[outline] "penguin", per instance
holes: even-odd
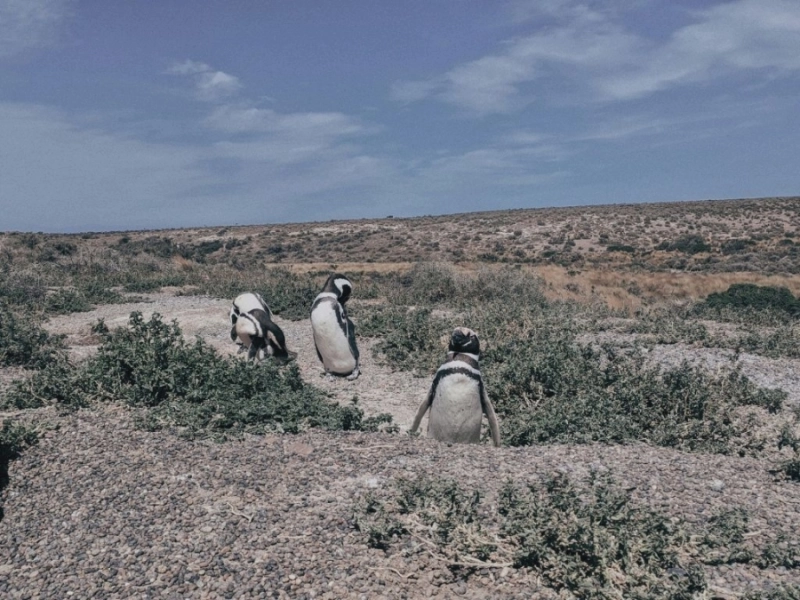
[[[260,294],[247,292],[240,295],[234,300],[230,312],[231,330],[230,334],[231,340],[240,344],[239,353],[248,350],[248,360],[264,359],[265,354],[271,356],[276,360],[284,363],[292,360],[296,357],[296,353],[287,351],[284,334],[279,326],[273,322],[271,310]]]
[[[324,367],[326,374],[331,375],[343,376],[350,380],[356,379],[359,375],[359,353],[356,342],[354,325],[348,317],[344,306],[352,291],[352,283],[343,275],[336,273],[329,276],[322,290],[314,300],[311,312],[311,321],[314,341],[317,354]]]
[[[449,345],[447,359],[438,369],[427,397],[420,406],[410,431],[413,434],[418,428],[425,413],[430,409],[428,428],[428,436],[443,442],[456,443],[480,443],[482,415],[486,414],[494,446],[499,447],[501,443],[498,423],[494,408],[488,397],[483,379],[479,367],[479,342],[477,334],[469,328],[459,327],[453,331]]]

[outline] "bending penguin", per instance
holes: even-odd
[[[230,335],[231,340],[240,344],[240,352],[248,350],[248,360],[263,359],[265,355],[271,356],[281,362],[287,362],[296,358],[296,353],[287,351],[284,334],[279,326],[272,321],[272,312],[260,294],[247,292],[237,296],[233,303],[230,313],[231,329]]]
[[[314,301],[311,312],[311,321],[315,346],[319,358],[327,374],[347,377],[348,381],[359,377],[359,353],[355,338],[355,327],[348,317],[344,306],[351,294],[353,284],[343,275],[335,273],[329,276],[321,292]]]
[[[486,414],[494,446],[500,447],[500,438],[498,422],[493,406],[488,397],[479,367],[479,341],[476,333],[468,328],[460,327],[454,330],[450,342],[446,361],[438,368],[429,392],[419,409],[410,431],[415,432],[418,428],[425,413],[430,409],[428,428],[428,436],[442,442],[459,443],[480,443],[482,415]]]

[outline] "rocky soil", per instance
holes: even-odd
[[[0,598],[530,598],[550,596],[526,570],[484,569],[466,578],[435,553],[412,548],[388,553],[368,547],[352,524],[353,505],[369,490],[386,491],[398,477],[432,476],[452,478],[491,493],[509,476],[522,484],[558,470],[581,476],[591,468],[608,469],[641,502],[690,521],[702,521],[722,508],[744,507],[750,511],[753,543],[776,530],[800,532],[800,484],[776,481],[769,472],[772,460],[692,454],[645,446],[556,446],[496,449],[486,446],[452,446],[406,435],[311,432],[299,435],[252,437],[222,444],[184,440],[170,433],[136,430],[131,413],[117,406],[67,415],[59,415],[52,409],[29,411],[21,417],[50,425],[39,443],[10,465],[10,483],[3,492],[4,517],[0,525]],[[279,321],[305,378],[347,403],[355,394],[367,414],[390,412],[402,428],[407,428],[430,382],[374,364],[368,344],[362,341],[362,376],[354,382],[321,377],[308,322]],[[131,310],[158,311],[168,320],[177,318],[186,336],[199,335],[224,352],[234,352],[227,328],[228,302],[199,297],[157,295],[138,305],[106,305],[95,311],[51,319],[49,330],[66,334],[77,358],[93,351],[89,325],[102,316],[109,326],[124,325]],[[747,590],[800,581],[800,571],[739,565],[708,568],[709,598],[735,598]],[[799,373],[795,363],[778,365],[774,381],[783,386]],[[769,384],[768,364],[756,362],[761,385]]]

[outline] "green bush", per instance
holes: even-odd
[[[800,300],[794,296],[787,287],[761,286],[753,284],[733,284],[724,292],[713,293],[708,296],[700,307],[717,310],[731,309],[738,310],[742,309],[767,310],[787,313],[794,316],[800,316]]]
[[[739,406],[759,406],[774,412],[779,409],[786,392],[758,388],[736,369],[724,376],[714,376],[686,363],[677,368],[665,371],[645,366],[643,354],[637,351],[626,353],[607,346],[600,349],[577,344],[573,333],[565,330],[543,329],[532,333],[527,340],[515,340],[487,353],[484,370],[491,396],[502,419],[503,438],[508,445],[524,445],[553,442],[622,442],[636,440],[688,450],[727,453],[757,451],[761,442],[755,439],[752,449],[739,438],[747,432],[747,425],[734,416]]]
[[[367,494],[355,505],[354,523],[371,547],[389,549],[393,544],[402,545],[405,552],[423,551],[432,553],[453,569],[460,569],[464,576],[485,566],[529,568],[551,589],[570,592],[576,598],[687,598],[705,588],[704,575],[698,567],[680,562],[689,537],[681,524],[673,524],[666,516],[651,510],[633,506],[630,495],[613,482],[610,476],[593,473],[583,486],[576,485],[565,475],[557,474],[522,488],[509,481],[501,488],[497,502],[487,503],[481,490],[465,491],[457,482],[421,476],[414,480],[398,479],[388,498],[382,498],[373,492]]]
[[[90,304],[114,304],[127,302],[129,300],[117,291],[110,288],[110,284],[106,284],[102,280],[96,279],[89,280],[80,282],[75,285],[79,291]]]
[[[541,279],[517,269],[507,268],[484,268],[473,274],[461,274],[448,264],[430,263],[416,263],[410,271],[397,277],[395,286],[388,286],[387,295],[390,302],[400,305],[415,305],[446,304],[452,308],[459,308],[497,302],[512,305],[518,303],[530,306],[544,306],[546,303],[542,289],[543,283]]]
[[[53,361],[55,357],[63,347],[63,336],[53,336],[40,327],[36,318],[31,315],[24,318],[16,315],[7,305],[0,303],[0,366],[20,366],[28,368],[41,368]]]
[[[711,336],[705,326],[695,320],[689,319],[683,313],[676,311],[654,311],[639,316],[630,326],[624,328],[623,332],[650,336],[653,342],[659,344],[674,344],[679,343],[692,344],[709,340]]]
[[[742,600],[800,600],[800,587],[796,585],[786,586],[781,585],[769,590],[764,591],[748,592],[741,596]]]
[[[220,298],[228,298],[232,301],[238,295],[245,292],[259,292],[275,314],[291,320],[309,319],[311,307],[328,274],[317,276],[309,274],[296,274],[284,268],[271,268],[258,273],[233,273],[229,271],[218,276],[212,274],[204,280],[192,282],[197,286],[192,293],[206,294]],[[356,288],[354,295],[358,296],[358,281],[353,281]]]
[[[65,408],[85,406],[97,401],[116,401],[141,410],[142,424],[151,429],[175,427],[188,437],[205,436],[219,438],[246,433],[263,433],[267,431],[297,432],[310,427],[345,430],[373,429],[387,418],[364,420],[362,411],[355,405],[342,406],[327,400],[323,392],[303,382],[296,363],[281,368],[270,361],[257,364],[233,358],[223,358],[212,348],[200,340],[190,343],[184,341],[177,323],[167,324],[155,313],[148,322],[137,312],[131,314],[129,327],[110,332],[100,325],[94,329],[105,338],[96,355],[80,365],[73,365],[66,360],[56,361],[50,367],[36,373],[31,380],[17,383],[8,394],[8,402],[17,407],[39,406],[43,403],[55,403]]]
[[[47,288],[39,276],[32,274],[16,272],[0,272],[0,302],[5,301],[13,305],[23,306],[27,308],[37,305],[43,301],[47,292]]]
[[[444,319],[433,317],[430,309],[426,308],[412,309],[388,306],[390,307],[373,307],[359,322],[358,335],[378,338],[374,351],[380,355],[380,360],[397,370],[413,371],[420,376],[432,373],[441,364],[453,326]]]
[[[744,563],[760,569],[800,568],[800,545],[783,531],[758,546],[749,530],[749,513],[738,506],[712,515],[707,521],[696,523],[670,517],[652,508],[634,503],[629,490],[623,490],[609,473],[592,471],[583,482],[576,482],[560,471],[523,486],[508,479],[493,499],[481,489],[465,490],[458,482],[421,475],[414,479],[397,478],[392,489],[366,492],[354,505],[353,523],[369,546],[387,551],[400,547],[406,556],[424,552],[433,556],[465,579],[484,567],[529,569],[542,583],[562,595],[584,599],[637,598],[641,600],[700,598],[707,586],[702,566]],[[747,597],[777,600],[796,599],[797,588],[789,587]]]
[[[721,246],[721,252],[725,255],[729,255],[743,252],[756,243],[752,240],[748,239],[731,239],[723,242]]]
[[[702,252],[707,252],[711,251],[711,247],[706,242],[704,238],[698,234],[688,234],[679,237],[672,241],[662,241],[655,249],[670,251],[679,251],[688,254],[696,254]]]
[[[126,292],[139,293],[143,293],[154,292],[166,286],[174,286],[178,287],[193,283],[190,276],[184,273],[156,272],[158,273],[143,273],[129,272],[123,284],[123,288]]]
[[[83,294],[71,289],[61,289],[47,296],[44,308],[46,313],[55,314],[68,314],[78,312],[87,312],[92,310],[92,306]]]
[[[664,515],[651,510],[633,507],[629,494],[619,488],[609,476],[592,473],[587,482],[588,491],[582,493],[564,474],[553,475],[540,484],[533,484],[522,490],[509,481],[501,490],[498,511],[503,518],[500,534],[514,546],[514,565],[533,568],[548,586],[557,590],[567,589],[578,598],[603,598],[636,597],[640,598],[687,597],[706,588],[702,571],[698,567],[683,568],[679,556],[687,537],[681,527],[675,525]]]
[[[605,248],[610,252],[619,252],[632,253],[636,252],[636,247],[630,245],[620,244],[610,244]]]

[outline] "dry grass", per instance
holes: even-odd
[[[417,262],[446,262],[464,271],[509,264],[537,273],[546,280],[548,298],[585,301],[600,300],[619,310],[633,310],[667,300],[680,302],[698,299],[737,283],[785,286],[798,295],[800,289],[800,197],[720,201],[514,210],[404,219],[371,219],[273,225],[227,226],[171,230],[52,235],[24,233],[0,233],[0,263],[21,273],[29,268],[32,275],[93,270],[109,274],[146,268],[201,278],[225,268],[244,273],[262,273],[266,267],[283,266],[297,273],[336,271],[381,274],[406,271]],[[708,250],[697,252],[676,250],[682,239],[700,237]]]

